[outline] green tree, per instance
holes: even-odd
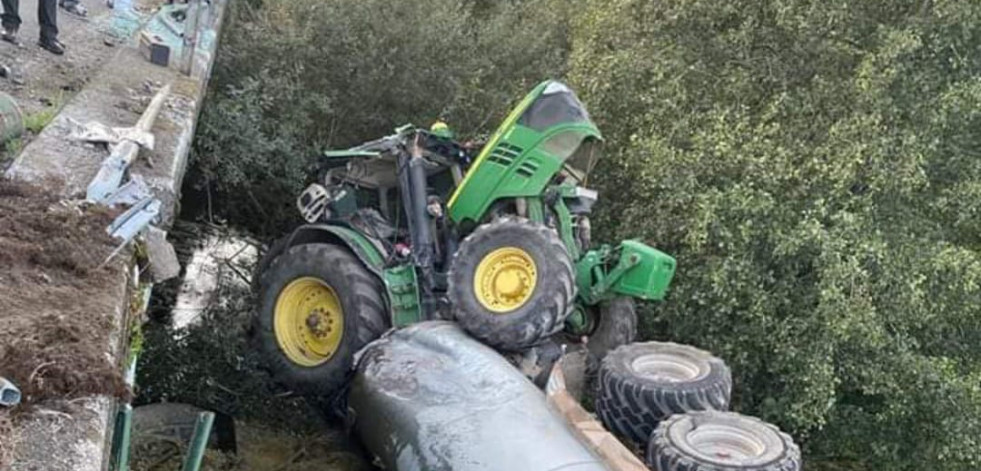
[[[598,225],[609,238],[640,235],[677,256],[680,270],[668,300],[651,311],[645,335],[700,344],[727,358],[736,373],[736,408],[778,423],[801,439],[812,464],[827,469],[978,469],[981,465],[981,248],[979,238],[981,202],[981,3],[936,1],[822,2],[791,0],[713,2],[702,0],[589,0],[587,10],[576,19],[570,77],[608,137],[610,157],[595,179],[605,198]]]
[[[400,1],[376,0],[265,0],[260,8],[237,2],[223,41],[194,149],[197,186],[210,185],[224,214],[260,232],[281,233],[289,225],[294,197],[306,185],[309,166],[325,148],[341,148],[389,134],[398,124],[426,125],[443,116],[462,134],[491,131],[515,99],[544,77],[562,75],[567,58],[567,6],[560,0],[535,0],[489,3],[470,0]]]
[[[804,444],[810,469],[981,469],[981,132],[981,2],[908,0],[833,3],[808,0],[516,0],[495,2],[484,0],[266,0],[235,3],[196,141],[194,183],[212,189],[221,212],[240,225],[278,235],[289,225],[293,198],[308,178],[308,166],[325,147],[337,148],[382,135],[405,121],[423,125],[443,115],[464,135],[490,131],[519,96],[541,79],[567,74],[607,136],[609,157],[592,176],[603,197],[595,222],[602,238],[641,237],[678,257],[679,272],[667,302],[645,308],[644,335],[698,344],[727,358],[736,373],[735,407],[779,424]]]

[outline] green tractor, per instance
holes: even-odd
[[[299,196],[298,207],[307,223],[272,245],[258,264],[256,278],[258,305],[253,332],[277,379],[296,390],[329,395],[344,385],[356,351],[388,330],[431,319],[454,319],[472,336],[501,351],[521,352],[561,334],[575,341],[587,339],[587,346],[598,357],[618,345],[631,342],[637,330],[633,299],[661,300],[676,270],[674,258],[640,242],[628,239],[615,247],[592,244],[589,215],[598,193],[585,187],[589,173],[599,158],[603,137],[574,93],[559,81],[545,81],[533,89],[480,149],[455,141],[449,128],[441,121],[428,130],[406,125],[389,136],[342,151],[328,151],[320,164],[322,177]]]

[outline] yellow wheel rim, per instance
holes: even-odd
[[[343,310],[336,292],[322,280],[312,277],[302,277],[291,282],[280,292],[275,306],[274,323],[276,339],[281,349],[292,362],[307,367],[317,366],[329,360],[336,351],[343,337],[344,323]]]
[[[495,250],[486,255],[477,265],[474,281],[474,292],[479,303],[487,309],[495,313],[506,313],[517,309],[524,305],[532,296],[537,282],[537,267],[532,257],[522,249],[514,247],[504,247]]]

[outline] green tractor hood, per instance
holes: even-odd
[[[540,196],[547,185],[558,174],[582,181],[598,160],[602,135],[572,90],[560,82],[550,80],[537,85],[513,110],[482,149],[469,171],[450,199],[448,215],[457,224],[467,221],[479,222],[494,202],[503,198],[528,197]]]

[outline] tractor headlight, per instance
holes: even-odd
[[[598,192],[584,187],[577,186],[571,196],[567,195],[564,199],[571,214],[586,214],[590,213],[593,206],[598,199]]]
[[[325,186],[315,183],[309,186],[301,193],[297,199],[297,206],[304,220],[310,223],[314,223],[323,218],[329,218],[328,207],[331,200],[330,194]]]

